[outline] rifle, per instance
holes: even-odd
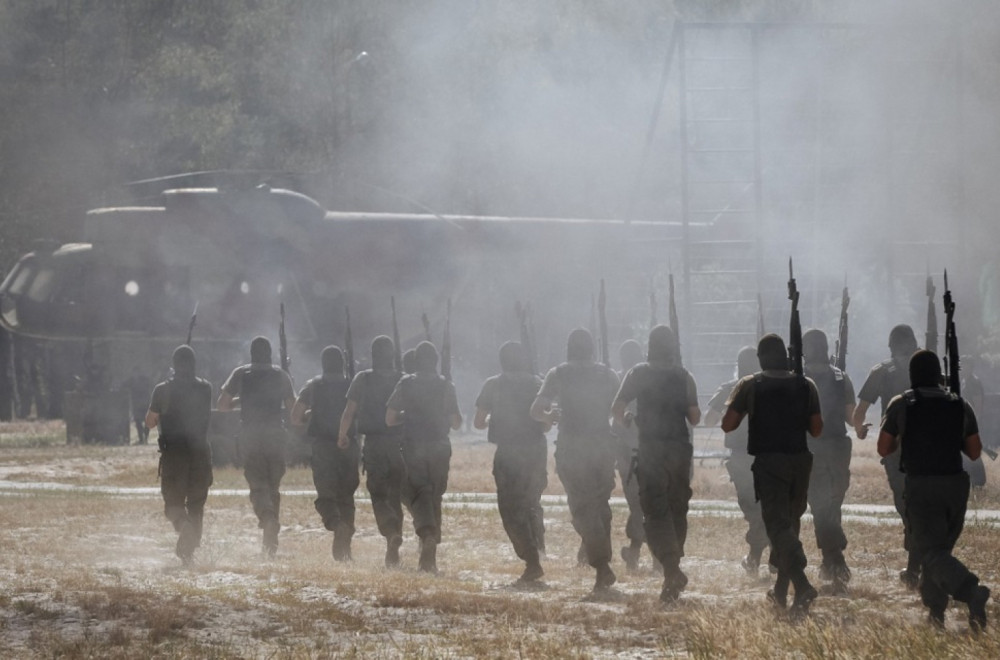
[[[675,301],[675,294],[673,274],[671,272],[668,277],[669,289],[668,309],[670,326],[674,333],[675,339],[675,348],[678,361],[680,361],[680,346],[679,323]]]
[[[427,316],[426,312],[423,312],[421,318],[422,324],[424,328],[425,333],[425,337],[428,342],[432,342],[431,330],[428,316]]]
[[[925,349],[937,353],[938,337],[936,310],[934,303],[934,296],[936,292],[936,288],[929,273],[927,276],[925,289],[927,297],[927,320],[925,338]]]
[[[947,271],[944,270],[944,287],[943,302],[946,319],[945,324],[945,346],[944,367],[946,383],[949,391],[957,396],[961,396],[961,388],[960,369],[957,336],[954,319],[955,305],[948,284]]]
[[[285,307],[283,301],[279,303],[280,314],[279,333],[279,340],[280,362],[281,369],[290,374],[290,360],[287,349],[287,339],[285,329]]]
[[[848,344],[848,308],[850,299],[847,286],[844,286],[842,293],[842,300],[839,324],[838,335],[835,346],[836,348],[833,363],[839,370],[845,371],[846,367],[846,360]]]
[[[529,317],[530,313],[530,307],[517,301],[515,304],[515,313],[518,319],[520,328],[520,340],[524,352],[528,362],[529,371],[536,375],[537,369],[533,335]]]
[[[654,290],[651,290],[649,295],[650,309],[651,313],[650,322],[650,329],[656,327],[657,323],[657,304],[655,292]]]
[[[757,339],[758,341],[766,334],[764,320],[763,304],[761,295],[758,292],[757,297],[758,308],[757,329]]]
[[[441,373],[448,381],[452,381],[451,356],[451,335],[450,331],[451,309],[451,298],[449,297],[447,301],[446,317],[442,343],[441,362]]]
[[[349,306],[345,306],[346,321],[345,340],[344,338],[346,363],[347,369],[347,375],[350,380],[354,379],[356,372],[350,316]]]
[[[191,345],[193,332],[196,323],[198,307],[198,302],[196,301],[193,312],[190,319],[185,344],[189,346]]]
[[[597,305],[599,321],[601,360],[605,366],[610,367],[610,362],[608,340],[608,331],[606,315],[606,295],[604,278],[600,280],[600,288]]]
[[[393,295],[390,299],[392,315],[392,327],[394,347],[394,368],[398,373],[402,373],[403,369],[402,360],[402,355],[395,303]]]
[[[799,302],[799,293],[793,273],[792,257],[789,257],[788,298],[791,302],[791,309],[788,350],[789,360],[792,371],[799,375],[804,375],[803,361],[801,348],[802,344],[802,331],[798,306]]]

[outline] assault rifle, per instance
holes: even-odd
[[[441,373],[448,381],[452,381],[451,338],[450,326],[451,316],[451,299],[449,296],[447,303],[445,325],[442,342],[441,361]]]
[[[757,297],[758,310],[757,327],[757,341],[766,334],[765,328],[762,297],[758,292]]]
[[[346,324],[344,344],[345,346],[345,357],[346,361],[347,375],[350,380],[354,379],[356,372],[355,358],[354,353],[349,306],[345,306]]]
[[[530,317],[530,305],[522,305],[519,300],[515,304],[515,313],[519,322],[519,328],[520,340],[523,350],[528,362],[528,369],[533,374],[537,374],[537,364],[534,345],[533,326]]]
[[[957,396],[961,396],[961,383],[958,344],[954,319],[955,305],[948,284],[947,271],[944,270],[944,287],[943,302],[946,320],[945,325],[945,354],[943,359],[946,383],[949,391]]]
[[[675,300],[674,276],[671,272],[668,277],[669,288],[668,309],[670,326],[674,333],[676,355],[679,362],[680,360],[680,345],[679,322]]]
[[[392,317],[392,328],[394,347],[394,368],[398,373],[402,373],[403,369],[402,360],[402,355],[395,303],[393,295],[390,298]]]
[[[196,301],[193,312],[190,319],[185,344],[189,346],[191,345],[193,333],[196,324],[198,308],[198,302]]]
[[[788,350],[789,360],[792,371],[799,375],[804,375],[802,351],[802,332],[798,306],[799,302],[799,293],[793,273],[792,257],[789,257],[788,298],[791,302],[791,309]]]
[[[280,316],[279,331],[279,340],[280,362],[281,369],[290,374],[290,359],[288,355],[287,344],[287,340],[285,328],[285,307],[283,301],[279,303]]]
[[[832,361],[834,366],[842,371],[846,371],[846,360],[848,345],[848,308],[850,301],[847,285],[842,290],[842,298],[841,309],[838,332],[838,337],[835,344],[835,355]]]
[[[603,277],[600,282],[600,287],[597,305],[600,337],[600,342],[601,360],[605,366],[610,367],[610,363],[608,339],[608,329],[606,315],[606,299],[605,282]]]
[[[433,342],[431,332],[429,319],[426,312],[422,312],[421,319],[422,323],[425,333],[425,337],[428,342]]]
[[[650,330],[657,325],[657,304],[655,292],[654,290],[651,290],[649,296],[651,316],[650,319]]]
[[[926,284],[925,288],[927,299],[927,317],[925,339],[925,349],[937,353],[938,349],[938,335],[936,309],[934,302],[934,296],[936,292],[936,288],[929,273],[926,279]]]

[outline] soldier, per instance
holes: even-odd
[[[347,445],[342,448],[338,446],[340,423],[347,401],[346,397],[350,383],[344,374],[344,354],[338,346],[328,346],[321,352],[322,375],[309,380],[300,393],[292,409],[291,421],[294,426],[304,426],[308,418],[306,432],[312,442],[311,463],[314,484],[317,492],[315,507],[327,530],[334,532],[332,554],[335,561],[351,560],[351,540],[354,533],[355,508],[354,495],[359,483],[359,446],[352,434],[347,434]]]
[[[918,348],[916,338],[910,325],[900,324],[891,329],[889,337],[890,358],[873,367],[858,394],[858,403],[852,419],[858,439],[866,439],[869,425],[865,423],[865,417],[870,406],[880,399],[883,418],[889,402],[894,397],[909,388],[908,371],[908,360]],[[904,524],[904,547],[908,553],[907,567],[899,575],[901,581],[910,589],[916,589],[919,582],[920,564],[918,556],[913,552],[905,519],[903,502],[904,476],[899,467],[899,452],[895,451],[881,459],[893,496],[894,505]]]
[[[639,453],[636,473],[646,535],[652,552],[663,566],[664,580],[660,600],[665,603],[674,602],[689,581],[679,567],[686,539],[688,506],[692,493],[690,482],[693,450],[688,424],[697,425],[701,417],[694,378],[681,366],[675,333],[668,326],[658,325],[650,333],[647,361],[632,368],[625,376],[612,407],[612,412],[617,422],[626,428],[630,426],[633,416],[627,409],[630,402],[637,401],[635,419],[638,430]]]
[[[985,396],[985,389],[980,379],[975,373],[977,358],[970,355],[961,357],[961,364],[964,374],[961,384],[961,389],[964,399],[978,415],[982,415],[984,410]],[[973,461],[963,454],[963,469],[970,475],[970,483],[973,488],[983,488],[986,484],[986,472],[982,457]]]
[[[834,594],[844,594],[851,575],[843,553],[848,543],[841,522],[841,509],[850,481],[850,466],[852,442],[846,431],[847,421],[852,419],[855,407],[855,395],[853,385],[848,375],[830,364],[827,336],[821,330],[811,329],[803,334],[803,355],[805,375],[815,383],[819,396],[823,419],[823,434],[818,438],[808,438],[808,446],[813,455],[813,465],[809,483],[808,500],[813,516],[817,544],[823,556],[819,572],[821,579],[832,582]]]
[[[740,426],[732,432],[725,434],[724,445],[731,453],[724,463],[736,491],[738,504],[748,525],[748,530],[745,536],[749,549],[741,564],[747,575],[754,578],[758,578],[760,561],[764,550],[768,547],[769,543],[760,508],[754,489],[753,476],[751,469],[753,458],[747,452],[747,427]],[[755,349],[748,346],[740,350],[737,357],[736,379],[721,385],[708,403],[708,410],[705,417],[705,425],[711,427],[718,426],[725,412],[727,401],[739,380],[755,372],[759,365]]]
[[[441,507],[443,495],[447,488],[451,449],[448,433],[461,428],[462,417],[459,411],[455,389],[452,383],[437,373],[438,353],[432,342],[423,341],[417,346],[415,354],[415,374],[405,376],[398,382],[387,403],[385,421],[387,426],[403,425],[402,452],[406,475],[406,492],[415,530],[421,544],[419,570],[436,574],[436,547],[441,541]]]
[[[415,363],[416,353],[415,349],[409,349],[402,354],[402,367],[404,374],[412,374],[416,373],[416,365]]]
[[[185,566],[191,563],[194,550],[200,545],[204,507],[213,478],[211,453],[207,438],[212,399],[212,387],[208,382],[195,376],[195,353],[188,345],[180,345],[173,353],[173,377],[154,388],[144,422],[149,429],[160,427],[158,442],[161,454],[159,468],[165,515],[178,533],[175,552]]]
[[[805,575],[806,557],[799,538],[800,520],[806,508],[812,459],[806,440],[806,433],[819,438],[823,428],[818,392],[812,381],[789,370],[784,341],[776,334],[767,334],[759,340],[757,353],[762,371],[739,380],[731,395],[720,427],[728,434],[737,429],[745,415],[749,416],[748,453],[755,458],[752,467],[755,490],[761,505],[761,512],[771,547],[770,563],[777,568],[778,573],[774,588],[767,596],[782,610],[786,606],[789,581],[795,586],[795,597],[791,611],[794,618],[805,616],[817,593]]]
[[[506,342],[499,350],[501,373],[486,380],[476,401],[475,429],[488,429],[488,440],[496,445],[493,467],[499,511],[503,525],[517,555],[527,565],[518,582],[527,583],[536,581],[544,575],[540,560],[540,539],[536,537],[535,519],[541,516],[541,495],[547,485],[547,463],[546,425],[531,418],[530,409],[542,380],[530,372],[527,357],[520,342]]]
[[[402,530],[403,514],[401,500],[401,489],[405,476],[405,472],[401,450],[402,428],[386,426],[386,404],[401,375],[393,366],[395,348],[391,339],[383,335],[375,338],[371,345],[372,368],[356,374],[347,393],[347,402],[340,421],[339,446],[346,448],[350,443],[350,429],[357,422],[357,433],[364,437],[363,462],[366,478],[366,486],[370,495],[377,527],[387,544],[384,562],[386,567],[394,567],[399,565],[399,550],[402,543]]]
[[[615,456],[609,421],[610,406],[619,384],[618,378],[610,368],[594,361],[594,342],[590,333],[581,327],[570,332],[567,344],[567,361],[548,372],[531,408],[531,416],[538,421],[559,425],[555,455],[557,473],[565,489],[574,527],[584,543],[588,564],[596,569],[595,592],[606,590],[617,580],[610,566],[612,555],[610,534],[612,517],[609,501],[614,485]]]
[[[937,354],[924,350],[915,353],[909,361],[909,377],[912,388],[893,398],[888,406],[878,439],[877,451],[883,457],[898,451],[905,476],[904,498],[906,519],[914,552],[919,559],[923,575],[919,587],[922,601],[929,609],[930,622],[942,628],[949,596],[968,605],[970,627],[975,633],[986,628],[987,620],[985,607],[991,593],[968,568],[951,554],[962,531],[970,488],[969,476],[962,469],[962,453],[974,460],[979,457],[982,449],[975,415],[969,403],[941,388],[941,367]]]
[[[148,439],[149,430],[144,421],[149,402],[150,382],[149,378],[140,370],[138,366],[134,366],[129,377],[124,384],[124,388],[129,394],[131,412],[137,435],[137,443],[146,444]]]
[[[639,482],[631,473],[633,465],[633,457],[638,450],[639,436],[637,430],[630,425],[626,427],[615,419],[612,426],[614,436],[617,468],[629,511],[625,531],[630,545],[620,548],[620,554],[628,570],[633,571],[638,569],[641,548],[646,539],[643,523],[643,515],[639,498]],[[622,370],[620,377],[642,361],[642,348],[636,340],[627,340],[620,346],[619,355]],[[635,406],[631,405],[628,410],[634,414]]]
[[[250,347],[251,363],[235,369],[223,385],[218,401],[218,410],[223,411],[234,410],[238,404],[241,411],[241,451],[244,461],[244,474],[250,489],[250,499],[261,529],[263,551],[270,559],[276,555],[280,528],[280,483],[286,468],[285,448],[286,442],[283,415],[283,408],[290,411],[296,400],[289,375],[272,363],[271,343],[263,336],[253,338]]]

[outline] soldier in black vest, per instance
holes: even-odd
[[[404,376],[395,387],[387,403],[385,421],[388,426],[403,425],[402,451],[406,474],[404,495],[408,500],[415,530],[421,544],[419,570],[436,574],[436,548],[441,541],[442,499],[447,487],[451,453],[449,430],[459,430],[462,422],[454,386],[437,372],[438,352],[432,343],[424,341],[417,346],[415,356],[416,373]]]
[[[900,324],[891,329],[889,337],[890,358],[872,367],[866,380],[858,393],[858,404],[852,418],[858,439],[866,439],[869,425],[864,422],[869,407],[877,401],[881,401],[881,413],[883,418],[890,400],[909,388],[908,363],[910,358],[918,348],[916,338],[910,325]],[[903,522],[904,546],[908,553],[907,567],[899,575],[900,579],[908,588],[916,589],[919,583],[920,567],[919,557],[913,552],[904,515],[903,493],[905,481],[900,465],[900,457],[897,451],[883,457],[882,462],[893,496],[894,505]]]
[[[697,425],[701,417],[694,378],[681,366],[676,336],[668,326],[659,325],[650,332],[647,361],[632,368],[625,376],[612,407],[613,415],[618,423],[626,427],[631,425],[632,415],[627,413],[628,404],[635,399],[637,403],[634,419],[638,428],[639,450],[636,474],[647,539],[653,553],[663,566],[664,580],[660,600],[666,603],[675,601],[688,582],[680,568],[687,532],[687,511],[692,492],[690,483],[693,449],[688,424]]]
[[[531,408],[531,415],[535,420],[551,424],[558,423],[555,457],[557,473],[565,489],[574,528],[581,537],[587,554],[587,562],[597,570],[594,592],[606,590],[617,580],[610,566],[612,556],[610,532],[612,516],[609,501],[614,485],[615,454],[609,421],[611,403],[619,384],[618,378],[608,366],[594,362],[594,340],[587,330],[578,328],[570,333],[567,344],[567,361],[548,372]]]
[[[340,447],[349,447],[351,427],[356,423],[357,433],[364,437],[363,462],[366,475],[366,486],[370,494],[374,515],[379,532],[386,539],[387,547],[384,561],[387,568],[399,565],[399,549],[402,543],[403,511],[401,501],[401,489],[406,475],[401,450],[402,428],[386,426],[386,404],[402,374],[394,369],[394,344],[388,336],[380,335],[371,344],[372,368],[356,374],[347,393],[347,402],[340,423]]]
[[[739,380],[732,393],[721,426],[727,434],[735,430],[745,416],[749,416],[748,453],[755,457],[752,467],[755,488],[771,547],[770,563],[779,570],[775,586],[769,597],[782,610],[786,606],[789,581],[795,586],[795,597],[791,611],[794,618],[806,615],[817,593],[805,575],[806,557],[799,537],[800,519],[806,508],[812,460],[805,433],[815,437],[821,436],[823,425],[818,393],[812,381],[789,370],[785,344],[779,336],[769,333],[760,339],[757,352],[762,371]]]
[[[161,454],[159,470],[165,515],[179,534],[175,552],[185,565],[190,564],[194,550],[200,545],[204,507],[213,478],[211,453],[207,438],[212,399],[212,387],[208,382],[195,376],[195,353],[188,345],[182,345],[173,352],[173,377],[157,385],[153,390],[145,421],[146,428],[160,427],[158,442]]]
[[[351,540],[355,530],[355,510],[354,495],[359,483],[359,446],[352,434],[348,434],[347,447],[338,447],[340,423],[347,401],[346,397],[350,381],[345,377],[343,352],[336,346],[326,346],[321,355],[323,374],[306,382],[291,411],[291,423],[297,426],[307,425],[306,432],[312,442],[311,463],[314,484],[317,492],[315,507],[327,530],[334,532],[332,552],[335,561],[351,560]]]
[[[263,550],[268,557],[274,557],[277,551],[280,526],[280,483],[286,468],[285,447],[284,411],[290,411],[295,401],[294,391],[289,375],[272,363],[271,345],[266,338],[258,336],[253,339],[250,346],[251,363],[235,369],[223,385],[218,402],[218,410],[223,411],[234,410],[238,404],[241,411],[241,452],[244,462],[244,474],[250,489],[250,499],[261,529]]]
[[[803,334],[803,354],[805,375],[815,383],[819,396],[823,419],[823,434],[818,438],[808,438],[809,448],[813,455],[813,465],[809,485],[808,501],[812,513],[817,544],[822,554],[822,561],[819,571],[821,579],[832,582],[834,594],[843,594],[851,577],[843,552],[848,545],[841,521],[841,510],[850,482],[850,466],[852,442],[846,431],[848,420],[852,420],[855,407],[855,395],[853,385],[848,375],[830,364],[828,338],[821,330],[811,329]]]
[[[749,576],[756,579],[759,575],[759,567],[762,554],[769,544],[761,513],[761,509],[755,493],[751,466],[754,458],[747,453],[748,433],[746,426],[741,426],[731,432],[725,434],[724,445],[731,453],[724,463],[736,491],[737,502],[748,525],[748,531],[744,537],[750,549],[740,564]],[[705,426],[714,427],[719,424],[726,410],[726,405],[733,390],[739,380],[757,371],[759,364],[755,348],[747,346],[740,350],[737,357],[736,379],[720,385],[708,403],[708,409],[704,419]]]
[[[906,518],[914,551],[919,558],[923,574],[919,587],[923,604],[929,608],[931,622],[942,627],[949,596],[968,605],[970,627],[975,633],[986,628],[986,607],[991,593],[966,566],[951,554],[962,531],[970,488],[969,476],[962,470],[962,453],[974,460],[980,456],[982,447],[975,415],[968,403],[940,387],[941,367],[937,355],[927,350],[916,352],[911,358],[908,371],[912,388],[893,398],[888,406],[878,439],[878,452],[883,457],[899,450],[905,477],[904,497]]]
[[[536,536],[536,519],[540,519],[542,511],[540,499],[547,484],[547,446],[544,433],[548,430],[544,423],[533,420],[530,415],[530,409],[542,380],[530,372],[527,357],[520,343],[507,341],[499,350],[501,373],[486,380],[476,401],[475,429],[488,429],[488,440],[496,446],[493,467],[499,511],[504,528],[518,557],[527,565],[519,580],[526,583],[538,580],[544,574],[539,557],[545,542]]]
[[[639,436],[636,428],[631,425],[627,427],[615,420],[612,426],[612,431],[615,439],[616,465],[629,512],[625,528],[626,535],[630,545],[620,548],[620,554],[628,570],[638,570],[641,548],[646,539],[639,495],[639,482],[630,471],[633,467],[633,458],[638,450]],[[627,340],[619,347],[619,357],[622,370],[618,377],[623,377],[633,367],[642,361],[642,348],[636,340]],[[630,404],[629,409],[634,414],[635,406]],[[654,553],[654,565],[658,564]]]

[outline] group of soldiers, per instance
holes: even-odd
[[[852,446],[847,427],[865,439],[867,409],[881,399],[883,418],[877,443],[904,527],[909,561],[900,579],[919,591],[933,623],[942,625],[949,597],[968,604],[970,627],[983,630],[990,591],[951,554],[962,528],[970,486],[960,455],[976,460],[982,450],[975,415],[967,402],[943,389],[940,361],[932,351],[920,351],[910,326],[896,326],[890,335],[891,358],[873,367],[857,398],[848,375],[830,364],[827,336],[818,329],[802,334],[803,375],[791,369],[784,340],[770,333],[737,355],[737,379],[720,387],[710,402],[705,424],[721,424],[730,454],[726,464],[748,527],[743,569],[757,577],[765,549],[775,581],[768,600],[792,618],[805,616],[818,593],[806,575],[806,556],[799,535],[801,515],[811,506],[822,560],[818,575],[837,593],[845,593],[852,576],[844,555],[847,544],[840,510],[849,484]],[[687,533],[693,457],[692,428],[702,420],[694,377],[682,366],[678,339],[672,328],[658,324],[649,335],[645,362],[637,341],[621,346],[622,375],[596,359],[594,337],[581,327],[568,336],[566,360],[539,379],[523,344],[508,341],[499,350],[500,373],[486,380],[476,400],[475,424],[496,446],[493,466],[500,517],[516,554],[526,565],[518,582],[529,585],[544,577],[545,539],[541,496],[547,485],[547,430],[556,425],[555,464],[581,544],[577,559],[595,569],[594,593],[606,592],[614,583],[610,498],[618,470],[629,506],[628,541],[619,553],[629,569],[636,568],[643,543],[664,575],[660,601],[676,602],[689,581],[681,567]],[[261,336],[250,342],[251,363],[235,369],[221,389],[219,410],[241,409],[244,470],[268,557],[276,554],[280,529],[280,482],[285,469],[283,413],[311,437],[316,510],[333,537],[333,559],[350,560],[359,464],[363,463],[377,526],[386,543],[385,566],[399,566],[405,505],[419,540],[419,570],[434,573],[442,528],[442,497],[447,488],[451,448],[448,432],[463,424],[453,384],[438,372],[438,350],[427,340],[416,347],[402,373],[394,340],[380,335],[371,344],[371,367],[348,379],[344,353],[334,345],[322,350],[322,374],[307,382],[296,398],[289,375],[272,363],[270,342]],[[174,376],[154,389],[145,423],[160,430],[162,490],[166,515],[178,532],[176,553],[186,565],[200,543],[202,514],[212,476],[207,434],[212,386],[195,376],[193,349],[183,344],[173,353]]]

